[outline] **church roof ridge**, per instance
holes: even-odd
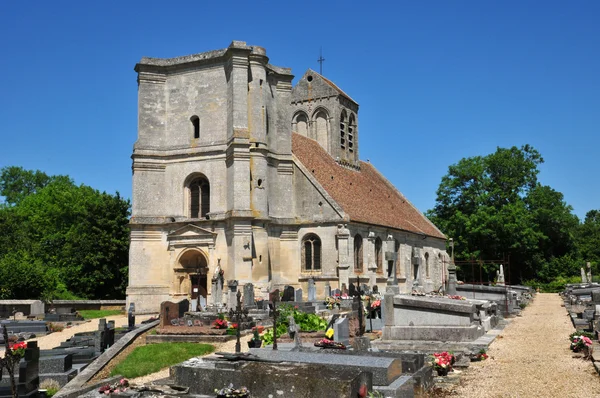
[[[429,236],[440,239],[446,239],[445,235],[422,213],[369,162],[360,162],[360,170],[346,168],[341,165],[314,140],[294,132],[292,132],[292,152],[296,157],[312,174],[317,181],[350,218],[351,221],[383,226]]]
[[[330,80],[319,73],[309,68],[307,72],[310,72],[318,76],[326,83],[331,87],[336,90],[339,94],[345,97],[349,100],[358,105],[358,103],[338,86]]]

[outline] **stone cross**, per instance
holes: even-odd
[[[272,308],[273,308],[272,312],[273,320],[273,350],[277,350],[278,349],[277,344],[277,320],[279,315],[279,311],[277,309],[277,304],[276,304],[279,300],[279,291],[277,288],[275,291],[270,293],[270,297],[269,298],[272,303]]]
[[[212,278],[211,294],[212,298],[212,302],[213,306],[220,307],[222,304],[223,279],[223,273],[219,265],[218,265]]]
[[[295,323],[295,320],[293,316],[288,316],[288,333],[290,337],[294,339],[294,346],[293,350],[296,351],[300,350],[301,346],[300,335],[300,330],[299,326]]]
[[[587,280],[587,276],[585,271],[583,267],[581,267],[581,275],[582,283],[586,283],[588,282]]]
[[[362,291],[360,289],[360,280],[358,276],[357,275],[356,282],[357,287],[355,292],[354,299],[355,303],[357,303],[358,314],[358,318],[359,326],[357,336],[362,336],[364,332],[364,321],[363,317],[364,315],[361,296],[362,295]],[[350,285],[353,286],[353,284]]]
[[[234,312],[233,308],[230,308],[229,313],[229,319],[235,320],[238,325],[236,332],[236,343],[235,347],[236,353],[241,353],[240,333],[242,326],[242,321],[246,319],[248,315],[248,310],[243,308],[242,309],[241,296],[241,292],[237,290],[236,299],[236,309]]]

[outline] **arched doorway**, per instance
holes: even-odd
[[[182,284],[179,289],[180,293],[190,294],[192,300],[197,300],[199,295],[207,298],[207,281],[208,265],[206,256],[201,250],[192,249],[184,252],[179,259],[180,271],[189,276],[189,282],[187,286]]]

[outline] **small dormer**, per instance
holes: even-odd
[[[343,163],[354,164],[358,162],[358,104],[347,94],[331,81],[313,70],[308,69],[292,90],[292,131],[316,140],[332,157]]]

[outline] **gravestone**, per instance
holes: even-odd
[[[200,304],[200,308],[198,308],[198,311],[202,311],[206,310],[207,301],[205,296],[200,295],[199,298]]]
[[[189,300],[185,299],[178,302],[166,301],[161,303],[160,317],[161,319],[161,327],[174,324],[171,322],[184,316],[185,312],[189,312]]]
[[[374,285],[372,289],[372,294],[379,294],[378,287],[377,285]]]
[[[330,281],[326,281],[325,285],[324,290],[325,297],[331,297],[332,295],[332,291],[331,286],[329,282]]]
[[[335,289],[333,292],[333,295],[336,296],[340,296],[342,293],[343,292],[339,289]]]
[[[358,294],[357,290],[353,283],[351,283],[349,288],[348,295],[351,297],[357,296]]]
[[[291,339],[292,337],[294,341],[294,346],[293,350],[296,351],[300,350],[301,346],[300,335],[300,328],[295,322],[295,320],[293,316],[289,316],[288,319],[288,333]]]
[[[370,290],[368,285],[363,283],[361,286],[361,290],[363,294],[370,295]]]
[[[310,278],[308,281],[308,300],[309,302],[313,302],[316,301],[316,288],[314,279]]]
[[[244,285],[243,292],[243,306],[246,307],[255,306],[254,287],[252,283],[248,283]]]
[[[128,314],[128,328],[129,330],[133,330],[135,327],[135,304],[132,302],[129,307]]]
[[[339,318],[333,323],[334,335],[334,341],[339,342],[347,346],[349,345],[349,325],[348,318]]]
[[[300,288],[295,291],[295,297],[294,301],[297,302],[302,302],[303,298],[303,290]]]
[[[348,289],[346,283],[342,283],[341,292],[343,294],[348,294]]]
[[[294,294],[295,296],[295,292],[293,287],[288,285],[284,289],[283,296],[281,300],[283,302],[289,302],[294,300],[295,299]]]
[[[228,300],[227,304],[229,309],[235,309],[236,305],[236,297],[238,285],[238,281],[236,280],[229,280],[227,283],[229,291],[228,292]]]

